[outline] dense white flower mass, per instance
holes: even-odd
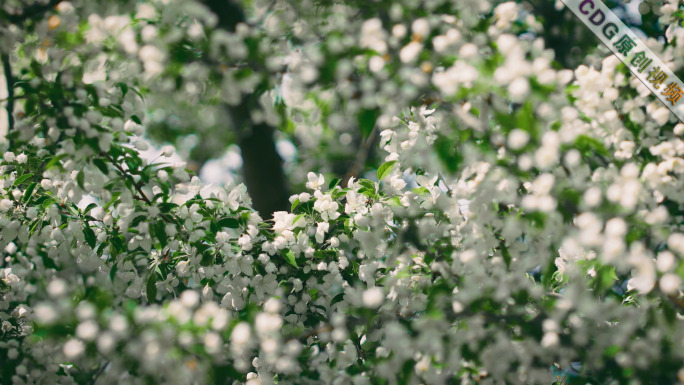
[[[684,384],[684,126],[589,35],[558,1],[549,4],[492,0],[360,1],[276,0],[272,1],[124,0],[116,2],[9,0],[0,3],[0,57],[3,61],[1,106],[13,114],[0,117],[0,358],[1,384],[537,384]],[[247,170],[241,176],[232,171],[267,154],[250,154],[239,147],[266,127],[292,188],[287,205],[259,215]],[[676,71],[684,66],[684,6],[676,1],[639,1],[646,44]],[[197,164],[212,159],[231,174],[216,178],[228,185],[203,185]]]

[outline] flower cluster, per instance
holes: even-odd
[[[227,29],[209,1],[180,0],[120,1],[115,5],[62,0],[57,7],[11,0],[0,5],[0,55],[14,70],[12,123],[0,146],[0,382],[16,384],[213,383],[271,384],[552,383],[559,374],[577,383],[684,383],[684,229],[684,126],[634,82],[614,58],[597,49],[576,69],[559,69],[537,17],[520,2],[428,0],[387,2],[253,1],[243,10],[248,21]],[[250,106],[233,123],[266,124],[283,129],[277,134],[298,146],[284,168],[301,189],[290,197],[290,209],[263,216],[254,210],[245,183],[206,187],[190,168],[197,156],[219,156],[227,135],[221,113],[236,113],[235,106]],[[653,49],[678,69],[683,12],[676,2],[642,1],[666,31],[668,42],[648,40]],[[342,180],[337,167],[358,151],[366,169]],[[145,156],[149,137],[175,142],[155,157]]]

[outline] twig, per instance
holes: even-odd
[[[130,180],[136,191],[140,196],[133,196],[134,199],[144,202],[150,206],[154,206],[152,202],[145,194],[142,189],[142,185],[134,180],[131,174],[127,173],[125,169],[112,158],[108,153],[104,152],[100,152],[100,155],[104,157],[118,170],[122,177]],[[180,223],[175,221],[168,214],[161,213],[160,216],[166,223],[177,225],[181,225]],[[190,237],[187,233],[182,235],[185,240],[186,240]]]
[[[441,173],[442,172],[438,172],[438,180],[441,180],[444,184],[446,188],[448,194],[450,194],[452,191],[449,186],[447,182]]]
[[[91,381],[90,379],[89,385],[93,385],[95,384],[97,379],[106,369],[110,363],[110,361],[106,359],[98,369],[93,375]]]
[[[13,114],[14,110],[14,78],[13,78],[9,54],[3,53],[1,56],[2,63],[7,85],[7,90],[8,96],[6,100],[7,102],[6,108],[8,115],[8,131],[13,130],[14,124],[14,118]]]
[[[11,98],[7,97],[7,98],[0,99],[0,103],[2,103],[15,100],[25,99],[28,97],[25,95],[21,95]]]
[[[321,333],[328,332],[333,330],[333,327],[330,325],[323,325],[322,327],[312,330],[298,337],[294,337],[290,338],[287,342],[295,340],[308,339],[309,337],[316,336]]]
[[[140,196],[135,198],[139,200],[143,201],[151,206],[152,203],[145,194],[142,190],[142,186],[134,180],[132,176],[127,173],[108,153],[102,152],[99,154],[104,157],[120,172],[122,176],[130,179],[133,185]]]
[[[348,183],[351,178],[356,176],[363,171],[366,162],[371,150],[373,149],[373,145],[378,137],[379,137],[379,133],[376,125],[373,129],[368,137],[364,142],[360,150],[354,163],[350,168],[344,178],[343,184],[348,187]]]

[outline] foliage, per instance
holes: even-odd
[[[0,4],[1,49],[16,111],[0,152],[0,383],[21,384],[198,383],[295,384],[487,384],[659,384],[684,383],[683,315],[684,237],[681,226],[684,210],[684,126],[597,43],[587,44],[585,64],[564,70],[546,43],[549,36],[534,3],[481,0],[367,1],[254,0],[241,3],[248,20],[229,32],[204,2],[181,0],[50,3],[11,1]],[[154,160],[142,153],[150,146],[144,135],[174,144],[183,159],[203,162],[218,155],[242,128],[224,107],[241,105],[248,121],[279,127],[279,137],[296,144],[297,158],[285,167],[301,191],[290,198],[291,208],[264,219],[254,210],[244,184],[207,188],[169,146]],[[665,34],[666,39],[647,41],[676,71],[682,68],[684,11],[675,2],[643,1],[644,31]],[[350,163],[357,152],[375,148],[379,149],[365,178],[338,179],[335,163]],[[194,150],[181,144],[192,132],[198,139]]]

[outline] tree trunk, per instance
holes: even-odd
[[[288,183],[282,167],[283,162],[276,149],[274,136],[275,128],[265,123],[253,124],[250,115],[250,101],[254,95],[244,95],[241,102],[238,106],[225,106],[226,110],[230,117],[234,129],[238,137],[238,144],[241,150],[243,165],[243,177],[249,194],[253,201],[253,206],[265,219],[270,218],[275,211],[284,211],[289,210],[289,194]],[[241,7],[235,2],[231,0],[205,0],[204,4],[218,17],[218,27],[233,32],[237,24],[245,21],[244,13]]]

